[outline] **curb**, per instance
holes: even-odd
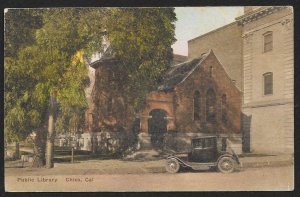
[[[278,167],[289,166],[294,164],[294,162],[290,160],[283,160],[281,161],[275,161],[257,162],[241,162],[241,166],[239,167],[240,169],[251,168],[255,168],[272,167]],[[149,167],[145,170],[149,173],[164,173],[166,172],[165,167]]]
[[[241,162],[242,164],[242,168],[251,168],[268,167],[277,167],[293,165],[294,163],[293,161],[289,160],[283,160],[281,161],[273,161],[257,162]]]

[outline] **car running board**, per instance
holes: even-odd
[[[184,164],[190,167],[202,167],[207,166],[212,167],[210,166],[215,166],[218,164],[215,162],[202,163],[194,162],[184,162],[182,161]]]

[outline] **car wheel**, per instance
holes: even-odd
[[[168,159],[166,163],[166,171],[170,173],[176,173],[178,172],[180,168],[180,164],[179,164],[178,160],[174,159]]]
[[[218,167],[217,165],[219,171],[223,173],[231,173],[235,170],[236,162],[230,157],[224,157],[220,159],[218,163]]]

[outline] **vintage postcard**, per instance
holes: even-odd
[[[8,8],[4,10],[4,38],[5,106],[4,110],[5,172],[5,192],[79,192],[174,191],[294,191],[294,11],[292,6],[246,6],[228,7],[179,7],[123,8],[119,7],[87,8]]]

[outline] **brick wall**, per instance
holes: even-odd
[[[127,98],[125,94],[123,85],[126,80],[124,75],[121,69],[116,64],[112,63],[110,65],[100,66],[96,68],[95,73],[95,81],[94,86],[92,92],[92,103],[88,111],[87,118],[90,125],[86,128],[90,128],[89,132],[100,132],[102,127],[111,127],[112,131],[119,126],[125,127],[128,132],[131,128],[131,125],[133,117],[132,110],[130,110],[130,107],[127,102]]]
[[[177,130],[188,132],[207,132],[234,133],[240,133],[241,121],[241,104],[242,100],[241,93],[231,80],[212,51],[210,54],[194,72],[183,82],[175,87],[175,101],[176,103],[175,108],[176,124]],[[216,124],[209,124],[206,119],[206,94],[208,89],[213,89],[216,95]],[[197,89],[200,93],[200,120],[194,120],[194,113],[193,109],[194,105],[194,93]],[[226,94],[227,100],[227,112],[228,120],[227,124],[222,124],[222,113],[221,102],[223,94]],[[212,76],[210,76],[210,68],[212,65]]]
[[[193,59],[198,57],[202,54],[207,52],[212,49],[228,73],[232,80],[235,80],[238,88],[242,91],[243,90],[242,81],[242,74],[243,70],[242,65],[243,65],[242,60],[242,37],[241,39],[242,31],[242,27],[238,26],[236,22],[232,22],[234,23],[229,24],[217,29],[200,36],[188,41],[188,59]]]

